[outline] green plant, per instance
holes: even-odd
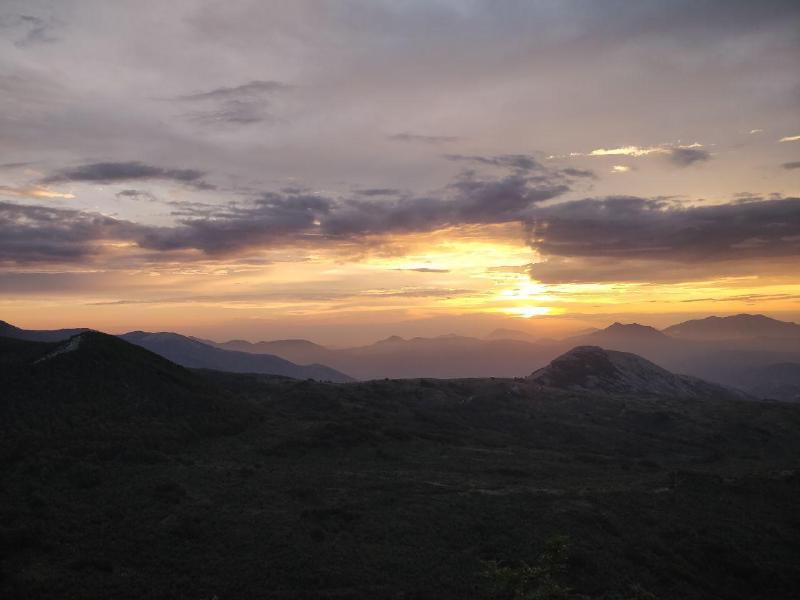
[[[559,535],[548,539],[543,550],[533,566],[523,561],[514,566],[502,565],[497,561],[485,561],[482,574],[489,582],[490,594],[491,598],[514,600],[567,600],[572,590],[560,581],[565,576],[569,545],[567,536]]]

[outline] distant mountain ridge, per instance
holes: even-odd
[[[699,399],[718,397],[733,397],[744,398],[746,395],[697,378],[675,374],[635,354],[604,349],[596,346],[579,346],[557,357],[547,366],[532,373],[529,378],[540,385],[574,391],[644,396],[666,396]]]
[[[299,365],[285,359],[269,354],[257,354],[223,349],[205,344],[194,339],[170,332],[160,332],[156,333],[136,331],[120,335],[121,339],[148,349],[180,365],[192,368],[203,368],[240,373],[259,373],[279,375],[302,379],[317,379],[325,381],[343,382],[352,381],[351,377],[332,368],[319,364]]]
[[[339,371],[321,364],[300,365],[283,358],[269,354],[256,354],[222,349],[179,334],[168,332],[153,333],[140,331],[133,331],[116,337],[147,349],[181,366],[192,368],[201,368],[241,373],[253,373],[278,375],[301,379],[316,379],[324,381],[344,382],[353,380],[350,376]],[[2,321],[0,325],[0,337],[39,342],[60,342],[91,331],[87,329],[35,330],[24,330]]]
[[[90,330],[86,328],[58,329],[59,330],[28,330],[22,329],[4,321],[0,321],[0,337],[6,337],[31,341],[48,342],[55,342],[67,339],[77,334]]]
[[[711,316],[706,318],[686,321],[666,328],[662,331],[670,336],[682,339],[701,340],[729,340],[753,338],[796,338],[800,341],[800,325],[792,322],[779,321],[763,315],[740,314],[732,316],[723,317]]]
[[[613,340],[628,341],[662,341],[668,337],[665,334],[658,330],[650,326],[633,323],[625,324],[616,322],[606,328],[595,331],[582,335],[569,338],[567,340],[600,340],[609,341]]]

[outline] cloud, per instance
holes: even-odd
[[[402,190],[392,188],[368,188],[364,189],[355,190],[356,194],[364,196],[394,196],[403,194]]]
[[[787,142],[800,141],[800,135],[795,135],[791,136],[787,136],[783,137],[778,141],[781,142]]]
[[[560,170],[560,173],[570,177],[596,179],[597,177],[594,171],[586,169],[570,168],[565,168]]]
[[[752,303],[751,304],[760,302],[782,300],[800,300],[800,295],[794,294],[745,294],[716,298],[712,297],[706,298],[687,299],[679,301],[683,303],[706,302],[729,302],[734,301],[739,302]]]
[[[372,197],[350,197],[338,198],[306,193],[265,193],[248,205],[231,206],[193,218],[182,219],[176,227],[152,228],[139,242],[142,247],[155,250],[198,249],[210,254],[230,253],[243,248],[279,244],[288,240],[312,242],[349,239],[400,233],[421,232],[467,224],[493,224],[523,220],[527,210],[539,203],[559,196],[569,190],[558,175],[528,175],[513,173],[507,176],[482,178],[473,174],[465,175],[452,182],[443,193],[426,196]]]
[[[794,161],[792,162],[787,162],[782,164],[781,167],[788,170],[800,169],[800,161]]]
[[[626,165],[613,165],[611,169],[612,174],[613,173],[626,173],[631,171],[631,167]]]
[[[57,38],[53,35],[53,31],[60,23],[55,19],[51,17],[45,18],[29,14],[17,14],[0,17],[0,29],[8,29],[15,33],[17,37],[14,41],[14,45],[19,48],[25,48],[37,44],[57,42]]]
[[[169,180],[178,182],[202,189],[213,189],[213,186],[201,180],[206,172],[193,169],[173,169],[154,166],[135,161],[129,162],[104,162],[87,164],[59,171],[54,174],[42,179],[42,183],[82,182],[108,184],[127,181],[142,180]]]
[[[73,199],[76,197],[73,193],[61,192],[40,186],[14,187],[0,185],[0,196],[5,196],[27,198],[52,199]]]
[[[568,156],[573,158],[582,156],[595,157],[620,156],[627,156],[636,158],[651,155],[669,155],[671,159],[675,156],[699,156],[708,154],[701,150],[702,144],[695,142],[688,145],[679,145],[668,143],[645,147],[633,145],[609,148],[600,148],[592,150],[588,153],[572,152]]]
[[[399,133],[387,136],[389,140],[405,142],[416,142],[430,144],[440,144],[456,142],[461,140],[462,138],[455,136],[431,135],[415,134],[405,132],[407,133]]]
[[[542,165],[531,156],[522,154],[510,154],[494,156],[460,155],[462,154],[447,154],[443,157],[451,161],[471,162],[483,165],[506,168],[511,168],[523,171],[529,171],[542,168]]]
[[[241,85],[230,87],[221,87],[206,91],[179,96],[175,99],[186,101],[225,100],[233,98],[240,99],[244,97],[260,97],[264,94],[287,89],[291,87],[284,83],[276,81],[255,80]]]
[[[134,189],[126,189],[118,192],[114,195],[118,198],[122,198],[141,199],[149,201],[154,202],[158,201],[156,197],[151,193],[147,191],[140,190]]]
[[[681,167],[685,167],[700,162],[708,161],[711,157],[709,153],[701,148],[687,147],[678,147],[672,149],[669,153],[669,160],[674,164]]]
[[[134,240],[142,233],[142,226],[94,213],[88,213],[69,209],[21,205],[0,201],[0,262],[21,263],[50,262],[66,263],[80,261],[101,252],[100,242],[108,240]]]
[[[203,108],[187,111],[183,116],[190,120],[207,124],[221,123],[242,124],[250,124],[265,121],[271,118],[266,109],[273,94],[289,89],[292,87],[282,82],[274,81],[255,80],[241,85],[230,87],[221,87],[206,91],[178,96],[174,100],[179,102],[199,105]]]
[[[538,210],[530,222],[532,244],[543,254],[558,256],[589,256],[630,257],[693,261],[713,258],[726,259],[748,256],[786,256],[800,252],[800,198],[786,198],[704,206],[685,206],[665,200],[633,197],[611,197],[573,201]]]
[[[301,188],[263,193],[247,202],[211,205],[200,202],[172,202],[178,222],[168,226],[144,226],[117,220],[95,213],[72,211],[58,213],[5,203],[6,219],[3,224],[19,241],[27,236],[38,245],[50,238],[50,231],[65,244],[64,261],[94,253],[100,240],[114,240],[128,242],[148,251],[167,252],[182,250],[198,250],[208,255],[228,255],[244,249],[290,243],[335,243],[339,241],[365,241],[366,237],[392,234],[426,232],[453,226],[498,224],[523,221],[536,205],[566,193],[570,189],[562,173],[542,170],[531,173],[523,170],[533,164],[514,156],[480,157],[493,165],[506,167],[507,173],[483,177],[472,171],[463,173],[443,189],[429,195],[410,195],[357,194],[341,197],[310,193]],[[48,180],[75,178],[82,181],[108,182],[165,177],[192,182],[201,176],[201,172],[168,170],[137,163],[98,163],[59,173]],[[58,249],[45,245],[40,252],[25,248],[19,257],[24,262],[39,256],[51,259],[57,258]],[[146,193],[132,188],[118,192],[120,198],[152,198]],[[7,246],[4,259],[13,260],[13,246]],[[74,238],[65,235],[74,228],[81,234]]]
[[[637,157],[644,156],[655,153],[662,153],[667,152],[665,148],[661,146],[648,147],[630,146],[623,146],[625,147],[609,148],[610,149],[602,148],[596,149],[589,152],[587,156],[632,156]],[[571,156],[581,156],[586,155],[579,153],[572,153]]]
[[[397,268],[392,270],[397,271],[410,271],[424,273],[448,273],[451,271],[448,269],[443,269],[424,267],[420,267],[418,268]]]

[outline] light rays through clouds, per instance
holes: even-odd
[[[369,321],[371,334],[415,321],[443,334],[476,322],[488,328],[511,319],[537,329],[601,324],[622,313],[655,323],[709,312],[759,310],[798,318],[800,222],[797,116],[800,11],[795,2],[543,2],[294,2],[285,6],[256,2],[185,1],[137,5],[88,1],[3,3],[0,9],[0,234],[0,307],[6,320],[46,327],[52,305],[72,324],[121,329],[148,328],[270,336],[278,321],[284,329],[318,327],[330,340]]]

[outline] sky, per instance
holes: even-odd
[[[168,330],[218,339],[303,337],[330,344],[362,343],[390,335],[486,334],[498,326],[552,336],[621,320],[661,326],[710,314],[760,313],[800,321],[800,4],[793,0],[600,0],[238,1],[0,1],[0,318],[26,328],[91,327],[107,331]]]

